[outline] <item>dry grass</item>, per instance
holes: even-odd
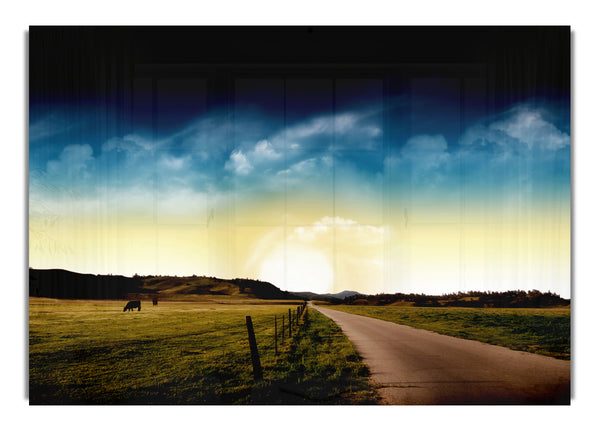
[[[96,300],[65,300],[30,298],[29,315],[29,351],[30,403],[35,404],[247,404],[251,403],[288,404],[365,402],[364,395],[357,398],[353,394],[365,390],[365,377],[354,371],[365,367],[359,360],[347,365],[346,357],[352,357],[353,350],[345,337],[331,337],[327,334],[340,329],[316,320],[314,327],[320,336],[332,340],[327,344],[306,343],[310,325],[298,325],[293,328],[294,337],[290,339],[287,326],[283,345],[281,335],[281,318],[288,320],[288,309],[296,309],[296,303],[252,299],[240,300],[224,297],[217,302],[212,298],[208,301],[162,301],[155,307],[148,301],[142,300],[142,311],[122,312],[126,301]],[[246,315],[251,315],[264,373],[264,382],[254,383],[245,320]],[[278,355],[274,351],[274,319],[277,315],[279,324]],[[323,372],[332,370],[331,379],[325,378]]]

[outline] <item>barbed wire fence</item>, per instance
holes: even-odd
[[[255,382],[262,380],[262,366],[261,366],[259,345],[256,340],[257,336],[261,341],[262,350],[269,349],[274,351],[275,357],[280,352],[280,347],[284,347],[287,341],[291,341],[295,332],[300,327],[300,319],[306,311],[306,303],[293,309],[289,308],[287,313],[276,315],[271,319],[263,317],[253,321],[251,316],[246,316],[246,327],[248,335],[248,343],[254,378]],[[259,327],[259,330],[254,329]]]
[[[262,370],[261,357],[277,358],[291,342],[301,325],[301,320],[307,311],[307,302],[279,313],[268,315],[246,316],[245,322],[241,322],[227,325],[219,324],[215,327],[197,332],[189,332],[179,335],[173,335],[145,340],[137,340],[138,345],[145,342],[168,341],[176,344],[178,338],[185,340],[185,344],[180,344],[180,354],[201,354],[207,362],[213,362],[220,366],[227,362],[233,362],[246,361],[248,365],[248,372],[252,374],[256,382],[262,380]],[[227,334],[227,340],[222,340],[216,345],[210,346],[205,344],[208,336],[212,335],[217,338],[220,333]],[[197,338],[198,344],[190,343],[190,337]]]

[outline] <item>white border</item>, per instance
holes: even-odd
[[[268,1],[234,1],[206,2],[169,0],[156,7],[148,2],[129,2],[110,0],[95,3],[56,0],[13,2],[9,9],[5,4],[1,21],[0,52],[2,56],[1,103],[2,132],[0,166],[3,199],[2,248],[3,291],[2,396],[3,423],[27,429],[143,429],[175,429],[179,428],[228,429],[233,426],[254,429],[326,429],[331,427],[353,429],[396,428],[492,429],[568,429],[598,422],[592,416],[597,396],[598,373],[596,363],[598,289],[598,211],[598,141],[596,129],[598,122],[598,35],[597,14],[573,2],[508,0],[503,2],[459,1],[424,1],[408,6],[402,3],[373,0],[368,2],[309,0],[298,2]],[[574,287],[573,291],[574,341],[574,399],[570,407],[309,407],[59,407],[30,407],[24,397],[27,317],[24,291],[26,271],[26,160],[25,33],[29,25],[225,25],[325,25],[571,25],[574,36],[573,76],[574,198]]]

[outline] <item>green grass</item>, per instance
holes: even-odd
[[[550,356],[561,359],[570,359],[570,308],[534,309],[496,309],[444,308],[340,305],[329,307],[338,310],[394,322],[443,334],[507,347],[512,349]]]
[[[288,319],[288,308],[296,309],[296,305],[269,302],[220,304],[192,302],[161,302],[156,308],[146,301],[142,301],[142,311],[123,312],[124,301],[85,301],[30,298],[29,317],[29,358],[30,404],[277,404],[362,403],[371,400],[364,366],[345,337],[328,319],[313,311],[308,319],[293,329],[294,337],[289,339],[287,329],[283,346],[281,342],[281,317]],[[265,380],[256,384],[253,379],[245,318],[249,314],[252,318]],[[278,356],[274,348],[274,318],[277,314],[279,327]]]
[[[256,393],[250,403],[269,404],[375,404],[378,400],[375,387],[369,382],[369,370],[346,337],[335,323],[315,310],[307,309],[301,327],[282,360],[278,361],[272,371],[273,377],[262,386],[260,392]]]

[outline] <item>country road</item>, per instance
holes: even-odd
[[[403,405],[480,404],[570,404],[570,361],[560,360],[469,340],[460,339],[377,319],[346,313],[309,304],[315,309],[333,320],[347,336],[370,370],[373,383],[379,387],[379,393],[384,404]]]

